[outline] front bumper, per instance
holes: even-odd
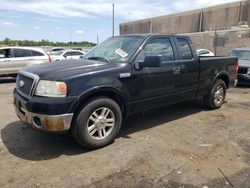
[[[66,97],[68,98],[52,98],[38,97],[34,97],[30,99],[27,99],[21,96],[15,89],[13,93],[14,97],[14,105],[16,114],[19,118],[23,122],[30,125],[35,128],[41,130],[53,132],[67,132],[70,128],[73,117],[73,113],[68,110],[73,102],[74,102],[74,98]]]
[[[15,111],[20,120],[25,123],[28,124],[37,129],[46,131],[57,132],[67,131],[70,129],[71,123],[73,117],[73,113],[71,114],[51,115],[47,115],[34,113],[30,112],[25,109],[24,108],[18,100],[15,100],[14,104],[15,108]]]

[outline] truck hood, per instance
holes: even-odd
[[[100,72],[108,71],[109,70],[119,68],[121,65],[117,63],[108,63],[100,61],[88,60],[76,60],[70,59],[72,60],[63,60],[58,62],[54,62],[47,64],[42,64],[25,68],[25,69],[22,70],[38,75],[40,79],[51,80],[61,80],[63,81],[80,75],[93,74]]]
[[[247,60],[239,59],[239,66],[250,67],[250,60]]]

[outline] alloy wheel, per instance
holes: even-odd
[[[115,116],[111,109],[110,109],[106,107],[101,107],[93,112],[90,116],[87,123],[87,130],[90,137],[97,140],[100,140],[104,139],[109,136],[113,129],[115,125]]]

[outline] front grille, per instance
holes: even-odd
[[[239,67],[238,72],[240,74],[247,74],[248,70],[248,67]]]
[[[22,74],[18,74],[17,79],[17,88],[21,93],[26,95],[26,97],[30,96],[32,88],[34,81],[34,79],[23,75]]]

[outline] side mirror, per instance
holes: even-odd
[[[151,55],[149,56],[145,56],[145,57],[144,61],[139,61],[139,66],[140,68],[149,67],[161,67],[162,63],[161,56],[157,55],[155,56]]]
[[[67,58],[67,55],[63,55],[64,58]]]

